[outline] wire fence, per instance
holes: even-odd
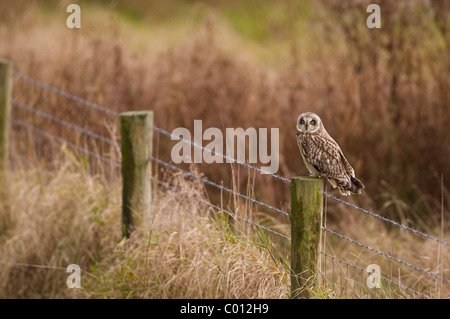
[[[427,293],[417,288],[412,288],[400,282],[402,276],[398,275],[399,281],[380,274],[376,277],[381,280],[382,286],[378,289],[370,289],[366,283],[373,273],[362,267],[339,258],[332,251],[322,250],[323,260],[322,274],[324,285],[323,294],[339,297],[358,298],[391,298],[395,297],[428,298],[435,297],[430,294],[431,288],[425,287]],[[289,260],[291,239],[289,235],[272,229],[270,225],[264,225],[254,216],[248,215],[242,216],[229,209],[225,209],[209,201],[186,192],[158,178],[152,177],[154,184],[165,190],[179,193],[209,207],[214,211],[223,213],[233,219],[237,219],[254,227],[257,231],[265,233],[265,239],[269,239],[272,254],[277,256],[276,260],[289,272],[289,266],[287,260]],[[445,269],[440,269],[440,273],[414,264],[384,251],[370,246],[324,226],[323,228],[324,235],[330,234],[337,240],[342,240],[356,246],[367,253],[372,253],[419,274],[417,282],[419,283],[423,277],[428,277],[435,281],[444,292],[450,280],[443,275]],[[271,212],[276,216],[289,220],[290,215],[288,211],[273,206],[246,194],[241,193],[232,188],[226,187],[199,174],[182,168],[160,158],[151,156],[150,160],[158,166],[196,180],[217,190],[239,198]],[[87,128],[69,122],[23,102],[13,99],[12,106],[60,126],[65,127],[97,142],[105,144],[112,148],[120,149],[120,143],[100,134],[94,132]],[[95,151],[63,138],[18,118],[11,118],[13,125],[30,131],[42,137],[67,146],[72,149],[100,162],[105,162],[116,168],[121,168],[120,159],[110,157],[99,151]],[[440,247],[449,247],[450,243],[442,238],[436,237],[400,223],[358,206],[328,193],[324,191],[325,198],[348,207],[352,211],[356,211],[419,237],[437,243]],[[13,75],[18,79],[65,98],[118,119],[120,113],[66,92],[24,74],[14,71]],[[291,180],[276,174],[268,173],[258,167],[217,152],[189,140],[185,140],[155,125],[152,128],[161,135],[176,141],[183,141],[197,148],[223,158],[228,162],[244,167],[258,174],[264,174],[289,185]]]

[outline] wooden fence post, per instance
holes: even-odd
[[[149,221],[151,210],[151,167],[152,143],[153,111],[121,112],[120,119],[122,162],[123,194],[122,223],[123,236],[129,237],[133,228]]]
[[[323,193],[323,180],[318,178],[298,177],[292,177],[291,182],[291,270],[291,298],[310,298],[314,295],[305,288],[311,288],[320,283],[320,257],[322,245]]]
[[[11,102],[12,86],[12,65],[9,61],[1,60],[0,58],[0,175],[8,168],[8,160],[9,150],[8,141],[10,125]]]

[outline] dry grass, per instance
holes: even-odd
[[[101,175],[92,175],[85,169],[85,160],[78,160],[66,150],[62,160],[54,165],[60,168],[51,172],[34,169],[17,170],[9,176],[9,187],[1,192],[4,199],[0,208],[0,267],[1,297],[8,298],[288,298],[290,294],[290,273],[280,262],[275,262],[282,249],[276,239],[270,245],[270,239],[239,219],[231,219],[225,214],[215,211],[191,197],[204,198],[204,185],[185,180],[181,175],[166,176],[173,190],[155,187],[153,198],[153,217],[148,226],[137,229],[128,241],[121,240],[121,212],[120,179],[114,182]],[[370,246],[444,277],[448,277],[449,258],[443,247],[404,231],[388,230],[385,225],[365,216],[358,215],[342,207],[336,207],[340,214],[340,223],[326,226]],[[324,251],[364,268],[373,263],[380,265],[383,276],[435,298],[447,298],[449,293],[445,283],[334,237],[326,233]],[[318,298],[366,298],[365,281],[344,266],[335,262],[334,289],[332,285],[331,263],[329,258],[323,286],[313,289]],[[289,226],[241,202],[233,205],[240,216],[259,222],[289,236]],[[73,263],[80,265],[82,272],[82,289],[68,289],[65,283],[67,275],[64,268]],[[419,297],[386,285],[384,294],[379,290],[378,297],[389,298]],[[289,259],[289,242],[285,258]],[[348,285],[347,291],[342,290],[344,285]],[[345,279],[341,285],[340,275]]]
[[[270,253],[255,241],[256,236],[244,235],[240,229],[243,225],[235,223],[230,227],[224,215],[218,212],[212,212],[198,201],[170,192],[158,192],[154,207],[154,218],[149,229],[142,229],[134,233],[130,240],[116,248],[106,261],[98,265],[93,277],[84,282],[87,287],[81,296],[94,297],[121,298],[285,298],[289,295],[289,275],[273,262]],[[195,189],[195,185],[183,185],[184,191],[202,198],[201,190]]]
[[[62,89],[117,111],[136,109],[153,109],[157,126],[170,130],[181,126],[192,129],[194,119],[202,119],[204,127],[280,127],[280,174],[287,177],[306,173],[298,153],[291,123],[302,111],[314,111],[322,117],[331,135],[335,137],[367,187],[365,195],[355,200],[357,204],[439,237],[448,238],[449,222],[441,217],[449,215],[450,191],[446,185],[450,179],[450,137],[447,124],[450,120],[450,34],[448,1],[379,1],[383,13],[383,29],[370,31],[364,25],[366,1],[290,2],[276,5],[276,10],[249,5],[242,15],[224,2],[216,1],[211,6],[201,1],[191,7],[183,4],[181,12],[189,18],[167,19],[176,7],[156,7],[153,2],[140,13],[143,17],[157,11],[160,15],[145,19],[128,12],[139,21],[125,22],[114,8],[103,9],[93,6],[83,11],[83,29],[75,31],[62,27],[65,18],[57,13],[64,5],[48,2],[45,10],[39,2],[16,1],[14,6],[4,3],[0,10],[0,35],[7,45],[0,46],[0,57],[13,60],[15,69]],[[109,167],[77,164],[56,161],[61,155],[59,148],[14,125],[11,144],[14,170],[8,201],[2,201],[0,217],[0,235],[5,244],[0,255],[13,262],[63,267],[74,258],[96,276],[83,278],[88,284],[78,296],[113,297],[201,297],[281,297],[286,293],[286,281],[266,262],[270,256],[252,246],[253,239],[230,233],[222,223],[206,218],[205,209],[190,201],[178,203],[170,193],[156,196],[156,212],[154,235],[142,230],[124,246],[115,247],[120,240],[118,186],[104,182],[117,179]],[[363,218],[335,203],[328,202],[328,227],[437,273],[448,274],[448,256],[436,246]],[[14,98],[105,136],[117,138],[117,119],[105,115],[16,79],[14,83]],[[66,274],[45,269],[4,267],[0,280],[5,297],[72,296],[62,283]],[[117,160],[117,150],[15,108],[12,115],[51,133]],[[287,186],[267,177],[259,177],[248,192],[267,203],[286,207],[289,200]],[[200,170],[213,180],[234,186],[241,191],[248,191],[248,174],[237,169],[231,174],[228,165],[199,165]],[[379,262],[385,272],[398,279],[398,270],[394,265],[370,256],[328,236],[337,255],[352,262]],[[403,283],[422,288],[432,296],[449,296],[436,281],[411,275],[406,271]],[[172,144],[155,135],[155,154],[167,161]],[[265,288],[248,280],[253,274],[267,273]],[[186,215],[186,229],[177,221],[175,209]],[[280,221],[267,215],[263,221],[278,228]],[[223,199],[232,210],[240,205],[232,199]],[[207,192],[212,201],[219,202],[221,193]],[[208,250],[199,238],[211,240]],[[321,296],[339,297],[324,290]],[[49,174],[42,172],[42,168],[51,169]]]
[[[107,183],[99,176],[88,175],[81,162],[65,159],[59,171],[46,173],[39,170],[16,171],[11,177],[10,186],[6,191],[9,200],[0,207],[1,224],[0,275],[2,298],[65,298],[69,297],[86,298],[283,298],[289,294],[289,278],[285,270],[274,263],[270,251],[257,241],[256,233],[248,233],[247,226],[236,222],[229,224],[224,214],[213,212],[196,200],[163,190],[155,190],[151,227],[137,229],[129,241],[121,241],[121,208],[120,185]],[[78,290],[66,288],[66,266],[73,263],[80,265],[82,272],[82,288]],[[172,185],[191,195],[204,199],[202,185],[189,183],[175,175]]]
[[[66,275],[65,268],[68,264],[77,263],[84,271],[88,269],[115,246],[120,239],[120,233],[115,229],[120,222],[119,187],[100,182],[99,177],[89,176],[80,164],[69,160],[56,172],[47,172],[38,167],[34,169],[22,170],[18,169],[8,176],[8,188],[2,188],[2,198],[6,198],[1,205],[0,261],[1,298],[31,298],[64,297],[70,293],[65,285]],[[55,267],[63,268],[51,269]]]
[[[433,241],[424,239],[410,232],[401,230],[396,227],[389,227],[384,223],[376,220],[372,217],[340,207],[340,221],[326,227],[388,255],[423,269],[443,278],[448,278],[450,273],[448,267],[450,260],[447,252],[448,248]],[[449,298],[448,284],[421,271],[416,270],[411,267],[376,253],[370,251],[355,244],[339,238],[332,234],[324,232],[325,240],[324,249],[328,254],[336,256],[340,259],[365,269],[371,264],[377,264],[380,268],[382,276],[394,282],[383,280],[385,287],[376,293],[377,298],[421,298],[405,288],[399,287],[397,283],[415,290],[432,298]],[[340,297],[355,298],[366,298],[375,294],[373,290],[367,294],[366,283],[367,274],[362,277],[360,271],[353,272],[353,267],[334,261],[334,289],[331,289],[333,280],[331,259],[327,257],[326,273],[324,267],[323,270],[328,286],[321,292],[332,298]],[[429,233],[440,237],[439,229],[428,229]],[[448,235],[443,235],[444,241],[450,239]],[[348,284],[346,294],[344,290],[344,286]]]

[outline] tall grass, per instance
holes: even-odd
[[[193,5],[167,7],[151,2],[137,15],[134,2],[128,10],[124,2],[114,7],[83,6],[83,27],[79,30],[67,30],[61,4],[19,1],[12,5],[0,2],[0,56],[13,61],[15,69],[47,83],[116,111],[151,109],[155,111],[155,124],[170,131],[181,126],[192,129],[194,119],[203,119],[203,127],[280,127],[280,175],[287,177],[306,173],[296,145],[293,120],[303,111],[314,111],[321,116],[329,132],[339,143],[367,188],[364,195],[353,200],[360,205],[434,235],[448,237],[450,195],[446,182],[450,179],[450,141],[447,124],[450,120],[450,32],[448,3],[444,1],[376,1],[382,8],[382,29],[370,30],[365,27],[366,1],[277,2],[273,11],[246,3],[241,14],[235,14],[240,2],[197,2]],[[111,167],[85,162],[79,166],[93,175],[84,174],[53,161],[61,157],[60,148],[14,125],[11,144],[15,181],[9,201],[2,201],[1,235],[6,244],[1,255],[17,263],[54,265],[60,267],[74,256],[83,256],[79,262],[93,271],[87,279],[91,291],[82,290],[81,296],[157,296],[208,296],[212,297],[257,296],[274,297],[286,294],[285,281],[267,288],[257,285],[248,291],[235,283],[235,276],[248,277],[245,261],[233,260],[243,252],[258,265],[255,272],[277,273],[256,261],[268,259],[248,241],[239,240],[226,232],[214,232],[224,226],[204,218],[204,212],[186,220],[194,230],[181,236],[174,214],[165,204],[173,199],[170,194],[157,196],[159,205],[171,213],[158,215],[154,222],[170,226],[175,235],[163,227],[155,233],[165,238],[161,241],[142,230],[130,242],[130,249],[114,246],[121,240],[117,228],[119,209],[116,186],[104,182],[117,180]],[[328,202],[328,226],[374,246],[413,258],[425,268],[448,273],[445,253],[440,256],[434,246],[359,217],[336,203]],[[117,119],[101,113],[15,78],[13,98],[107,137],[117,139]],[[47,269],[28,269],[24,272],[10,266],[1,279],[5,296],[56,296],[71,294],[52,281],[40,282],[41,276],[50,276]],[[119,160],[118,150],[14,107],[12,115],[52,134]],[[251,195],[278,207],[289,207],[288,187],[269,177],[259,176],[251,185]],[[224,165],[197,165],[207,177],[241,191],[248,191],[249,173]],[[201,255],[191,254],[187,260],[185,253],[199,249],[196,242],[188,244],[190,237],[221,238],[215,244],[226,247],[227,258],[208,248],[205,254],[218,264],[207,264]],[[155,155],[168,161],[172,142],[155,133]],[[348,260],[361,261],[361,253],[335,240],[330,247],[343,253]],[[234,210],[240,203],[209,190],[209,198]],[[174,206],[187,215],[204,208],[188,201]],[[439,296],[436,282],[426,281],[426,289]],[[64,234],[72,223],[76,231],[67,243]],[[264,214],[265,221],[273,226],[281,221]],[[266,279],[269,286],[281,279],[275,275]],[[180,265],[189,266],[185,272],[174,276]],[[229,267],[225,273],[215,273],[219,265]],[[67,256],[59,257],[60,246],[69,251]],[[385,269],[396,275],[397,268],[387,265]],[[157,289],[132,289],[136,284]],[[165,272],[166,265],[173,261],[177,265]],[[89,247],[74,247],[81,242],[90,242]],[[180,9],[175,17],[170,15],[174,7]],[[50,169],[50,175],[34,169]],[[154,249],[164,255],[158,261]],[[409,283],[413,284],[418,277],[411,275]],[[92,211],[104,214],[99,220]],[[210,275],[215,284],[204,281]],[[136,265],[137,273],[128,273]],[[238,246],[228,246],[228,239]],[[21,226],[22,217],[29,220]],[[206,285],[202,293],[199,283]],[[82,196],[84,192],[97,195]],[[214,229],[212,233],[200,231]]]
[[[150,225],[137,229],[129,240],[125,241],[121,239],[121,207],[120,184],[107,181],[99,175],[94,176],[86,171],[84,165],[69,153],[57,171],[47,172],[37,169],[16,170],[10,177],[10,188],[1,190],[8,194],[8,200],[0,205],[0,278],[1,283],[0,296],[4,298],[251,298],[286,298],[289,294],[289,273],[274,261],[269,244],[265,246],[258,241],[255,233],[248,233],[248,226],[235,221],[228,221],[225,213],[211,211],[208,206],[192,199],[192,195],[205,200],[202,184],[186,182],[182,176],[173,176],[171,185],[189,196],[162,189],[155,188],[152,205],[152,219]],[[81,289],[69,289],[66,285],[67,274],[65,270],[68,264],[78,264],[82,270]]]
[[[128,241],[121,238],[121,195],[120,178],[115,180],[101,174],[88,173],[84,161],[63,148],[64,152],[51,172],[40,168],[17,169],[8,176],[8,188],[1,188],[2,203],[0,207],[0,297],[9,298],[290,298],[289,241],[285,255],[279,241],[240,218],[231,218],[224,212],[228,210],[239,216],[264,225],[290,236],[288,224],[284,224],[245,202],[237,202],[232,205],[224,204],[224,211],[211,208],[195,197],[208,202],[203,184],[198,181],[190,181],[181,175],[168,173],[164,177],[171,187],[167,189],[155,183],[153,191],[152,217],[148,224],[135,230]],[[400,230],[388,230],[385,225],[366,216],[358,214],[339,206],[340,221],[326,227],[448,279],[448,254],[437,244]],[[439,280],[327,234],[322,248],[328,253],[363,268],[374,263],[380,266],[383,276],[435,298],[448,298],[447,285]],[[318,287],[310,287],[318,298],[367,298],[365,281],[348,272],[344,265],[335,263],[335,274],[331,274],[332,266],[328,258],[328,266],[322,268],[323,283]],[[68,264],[78,264],[82,270],[81,289],[69,289],[66,285]],[[384,294],[377,297],[390,298],[419,297],[385,282]],[[343,286],[350,287],[344,293]],[[278,260],[280,255],[285,261]]]

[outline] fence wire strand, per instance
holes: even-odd
[[[152,161],[164,166],[180,172],[187,176],[192,177],[205,183],[227,192],[238,196],[245,199],[262,206],[270,209],[276,212],[284,215],[290,217],[288,213],[277,208],[240,193],[236,192],[231,189],[218,184],[213,182],[208,179],[192,173],[166,162],[151,156]]]
[[[25,81],[33,84],[46,90],[57,94],[71,100],[75,101],[79,103],[103,112],[107,114],[112,115],[117,117],[120,116],[120,113],[109,109],[87,100],[66,92],[53,86],[47,84],[43,82],[24,74],[20,73],[16,71],[13,71],[13,75]]]
[[[353,208],[366,214],[396,226],[402,229],[406,230],[415,234],[423,237],[437,242],[446,246],[450,246],[450,243],[446,241],[427,234],[414,229],[382,216],[377,214],[355,205],[345,201],[339,198],[324,192],[324,195],[329,198]]]
[[[261,174],[271,176],[286,183],[290,183],[290,180],[277,174],[273,174],[269,172],[262,169],[226,155],[219,152],[214,152],[213,150],[186,139],[182,138],[171,133],[163,129],[153,125],[153,129],[158,132],[169,137],[174,140],[182,141],[190,144],[195,147],[199,148],[212,154],[213,155],[217,155],[227,160],[228,163],[235,163],[245,167],[256,171]]]
[[[11,122],[16,125],[25,128],[32,130],[36,133],[49,139],[51,139],[61,144],[65,144],[71,148],[84,153],[85,154],[96,158],[103,161],[107,161],[117,167],[121,167],[122,165],[108,158],[97,153],[91,151],[78,145],[68,141],[60,137],[54,135],[38,128],[34,126],[22,121],[11,117]]]
[[[36,264],[18,263],[12,262],[8,262],[0,261],[0,264],[9,266],[24,267],[40,269],[57,270],[62,270],[67,271],[67,268],[55,266],[42,265]]]
[[[417,266],[390,255],[384,252],[378,250],[353,239],[350,238],[336,232],[324,227],[322,227],[323,230],[332,234],[338,237],[353,243],[368,250],[376,253],[380,255],[393,260],[397,262],[407,266],[411,268],[426,274],[429,276],[433,277],[436,279],[443,281],[450,284],[450,280],[443,277],[437,275],[429,271]]]
[[[424,298],[430,299],[430,296],[427,295],[417,291],[396,281],[393,280],[380,275],[380,278],[398,286],[399,287],[406,290],[418,295]],[[320,252],[326,257],[328,257],[339,262],[344,264],[348,266],[354,267],[354,269],[357,269],[363,273],[372,274],[365,269],[353,264],[340,259],[335,256],[329,254],[324,251]],[[333,274],[334,272],[334,267],[333,269]],[[333,278],[333,282],[334,284],[334,280]]]
[[[66,121],[59,118],[50,114],[37,109],[30,106],[26,104],[19,102],[15,100],[12,100],[12,104],[20,108],[33,113],[50,120],[63,126],[69,127],[70,128],[81,133],[89,136],[93,138],[107,143],[114,146],[120,146],[117,142],[98,134],[92,132],[84,128]]]
[[[235,219],[240,219],[251,224],[271,233],[287,240],[291,240],[291,238],[275,231],[269,228],[259,224],[247,218],[238,215],[220,207],[208,201],[195,196],[186,192],[183,192],[182,195],[193,199],[220,211],[225,213],[231,217]],[[180,191],[166,182],[163,182],[151,176],[151,180],[157,183],[165,188],[175,192]]]

